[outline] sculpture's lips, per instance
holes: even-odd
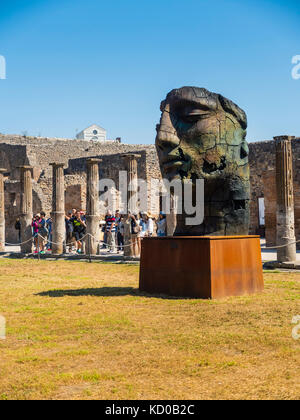
[[[173,169],[175,169],[181,167],[185,162],[181,160],[177,159],[173,160],[164,160],[166,161],[162,162],[162,165],[164,169],[164,170]]]

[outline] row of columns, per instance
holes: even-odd
[[[86,208],[87,234],[86,253],[90,255],[97,255],[98,242],[93,238],[99,237],[99,164],[102,160],[90,157],[87,161],[87,197]],[[64,173],[64,163],[51,163],[53,176],[52,209],[51,217],[53,221],[52,240],[52,254],[57,255],[62,254],[64,250],[65,232],[65,196]],[[21,212],[20,216],[21,230],[21,253],[30,253],[32,250],[32,230],[31,226],[33,214],[32,195],[32,174],[33,168],[30,166],[21,166],[20,171],[21,197]],[[7,171],[0,168],[0,252],[5,250],[5,216],[4,207],[4,186],[3,173]],[[141,156],[132,154],[121,155],[125,160],[127,164],[128,182],[137,187],[137,159]],[[128,214],[125,220],[124,244],[131,244],[131,222]],[[126,245],[125,250],[125,256],[132,256],[132,247]],[[128,204],[135,191],[135,187],[128,194]]]
[[[277,245],[287,245],[278,249],[278,262],[288,262],[296,260],[295,230],[294,221],[293,167],[291,142],[294,137],[286,136],[275,137],[276,161],[277,211]],[[65,237],[65,202],[64,163],[52,163],[53,179],[52,213],[53,225],[53,254],[62,254]],[[32,233],[31,224],[33,215],[32,196],[32,174],[33,168],[29,166],[21,166],[20,171],[21,195],[21,212],[20,217],[22,237],[21,238],[21,253],[30,253],[32,249]],[[99,230],[99,218],[98,214],[99,204],[99,193],[98,188],[100,159],[90,158],[87,162],[87,233],[98,238]],[[128,191],[128,204],[137,189],[137,160],[140,156],[135,154],[124,154],[128,176],[128,183],[136,187]],[[0,252],[5,251],[5,224],[4,193],[4,174],[7,170],[0,167]],[[131,220],[127,213],[124,229],[125,256],[133,256],[132,247],[127,245],[131,243]],[[86,248],[87,253],[93,255],[97,254],[97,242],[90,236]]]

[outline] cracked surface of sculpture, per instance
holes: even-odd
[[[176,216],[174,236],[193,236],[214,235],[218,236],[243,235],[248,235],[250,213],[249,209],[250,199],[249,164],[248,158],[249,150],[246,140],[247,118],[245,112],[231,101],[220,95],[199,87],[185,87],[178,89],[172,90],[161,104],[161,120],[157,128],[156,144],[163,178],[171,181],[175,179],[190,179],[195,183],[195,179],[204,179],[205,212],[203,224],[193,226],[186,226],[186,217],[184,213]]]

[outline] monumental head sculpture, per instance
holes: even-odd
[[[231,101],[220,95],[199,87],[184,87],[179,89],[172,90],[161,104],[161,120],[157,128],[156,146],[159,158],[162,176],[170,181],[176,179],[196,181],[198,179],[204,179],[204,192],[205,208],[204,221],[200,225],[192,226],[185,225],[185,214],[177,215],[175,235],[226,235],[244,235],[249,233],[249,213],[250,191],[248,155],[249,151],[246,140],[247,118],[245,112]]]

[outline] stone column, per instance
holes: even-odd
[[[278,248],[277,255],[278,262],[292,262],[296,261],[296,243],[290,244],[296,241],[295,236],[294,209],[293,175],[293,164],[291,140],[296,137],[284,136],[279,137],[274,137],[276,150],[276,178],[277,200],[277,245],[291,244],[279,249]]]
[[[64,243],[65,239],[66,232],[65,221],[65,199],[64,176],[64,163],[51,163],[53,170],[53,179],[52,202],[52,211],[51,215],[53,223],[52,224],[52,242],[53,240],[52,249],[52,254],[56,255],[63,254]]]
[[[132,243],[131,228],[131,222],[129,216],[129,212],[133,214],[138,212],[137,204],[137,200],[134,200],[135,195],[137,198],[137,189],[138,185],[137,180],[138,180],[137,169],[137,159],[142,156],[135,154],[125,154],[121,156],[125,159],[126,164],[127,178],[128,185],[127,202],[127,214],[125,218],[124,225],[124,257],[131,257],[135,256],[134,251],[132,246],[128,246]],[[129,186],[132,186],[131,191],[129,191]]]
[[[99,164],[102,160],[101,159],[89,158],[87,161],[87,185],[86,206],[87,234],[90,234],[92,236],[87,236],[86,241],[86,254],[91,255],[97,255],[98,243],[94,238],[98,238],[96,239],[99,240],[99,224],[100,220],[99,213]]]
[[[33,214],[32,191],[32,172],[33,168],[30,166],[19,166],[20,172],[21,194],[21,213],[20,217],[21,229],[21,253],[32,253],[32,241],[29,240],[32,239],[32,222]]]
[[[4,252],[5,250],[5,204],[4,185],[4,177],[3,175],[5,171],[6,173],[6,169],[0,168],[0,252]]]

